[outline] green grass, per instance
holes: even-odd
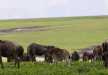
[[[12,28],[19,27],[36,26],[51,26],[53,27],[58,26],[62,26],[62,28],[53,29],[45,31],[40,31],[28,32],[24,32],[12,33],[5,35],[0,35],[0,39],[2,39],[11,40],[19,43],[24,46],[26,52],[26,48],[30,43],[35,42],[42,44],[47,44],[56,45],[56,46],[68,49],[70,51],[74,49],[87,47],[89,46],[103,42],[108,36],[108,17],[102,16],[104,17],[79,17],[73,18],[69,17],[65,18],[57,18],[41,19],[36,19],[20,20],[14,20],[0,21],[0,28]]]
[[[67,65],[63,63],[55,64],[51,64],[43,63],[45,64],[40,63],[32,64],[34,63],[26,62],[28,63],[23,63],[22,62],[21,67],[22,68],[18,69],[15,67],[13,66],[15,65],[10,65],[10,63],[5,63],[5,69],[0,69],[0,75],[8,75],[6,74],[11,75],[71,75],[69,74],[74,75],[107,75],[108,73],[107,69],[104,68],[103,65],[99,64],[99,62],[94,62],[90,63],[86,62],[75,62],[70,65]]]
[[[95,22],[98,24],[101,22],[102,25],[102,23],[107,24],[108,17],[106,16],[96,16],[98,17],[94,16],[89,17],[91,16],[87,17],[72,17],[58,18],[47,18],[33,19],[23,19],[19,20],[21,19],[17,20],[18,19],[14,20],[1,20],[0,23],[0,28],[8,28],[21,27],[30,26],[34,26],[38,25],[36,26],[43,25],[74,25],[79,24],[77,25],[84,23],[82,24],[87,24],[87,26],[89,22],[91,25],[91,21],[93,25]]]

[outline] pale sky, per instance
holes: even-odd
[[[108,0],[0,0],[0,19],[7,19],[22,18],[34,18],[49,17],[57,17],[72,16],[84,16],[99,15],[108,15]]]

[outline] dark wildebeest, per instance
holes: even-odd
[[[83,54],[82,59],[83,57],[83,61],[85,61],[89,60],[93,61],[94,57],[94,56],[93,52],[91,52],[85,51]]]
[[[108,41],[106,41],[102,43],[103,50],[102,59],[104,63],[104,66],[107,67],[108,67]]]
[[[54,46],[50,46],[42,45],[35,43],[33,43],[29,45],[27,49],[27,52],[30,57],[30,59],[33,61],[31,62],[36,61],[35,58],[37,56],[45,56],[45,61],[50,63],[58,61],[66,60],[69,59],[69,52],[68,51],[63,49],[57,48]]]
[[[30,58],[32,61],[33,62],[37,60],[35,58],[38,56],[45,56],[45,55],[48,50],[46,47],[46,46],[35,43],[33,43],[29,45],[27,49],[27,53],[30,57]]]
[[[80,58],[80,56],[78,52],[76,51],[74,51],[70,57],[71,60],[74,61],[78,61]]]
[[[5,68],[4,67],[2,60],[2,56],[5,57],[7,57],[8,61],[8,62],[12,60],[10,59],[15,59],[15,66],[17,64],[19,69],[20,65],[20,59],[22,58],[24,50],[23,47],[10,41],[4,40],[0,40],[0,60],[1,68]]]
[[[69,61],[69,59],[70,55],[68,51],[64,49],[56,48],[51,48],[47,51],[46,58],[46,59],[51,60],[48,62],[52,62],[57,63],[59,61],[65,61],[67,64]]]

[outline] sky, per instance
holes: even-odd
[[[102,15],[108,15],[108,0],[0,0],[0,19],[9,19],[24,18],[37,18],[52,17],[58,17],[73,16],[87,16]]]

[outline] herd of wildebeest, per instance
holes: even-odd
[[[27,48],[27,52],[25,53],[24,54],[24,50],[23,46],[20,45],[8,40],[0,40],[0,60],[1,68],[4,68],[4,64],[3,63],[2,57],[6,57],[8,62],[14,61],[15,63],[15,67],[16,65],[19,69],[20,67],[20,62],[28,61],[32,61],[33,63],[36,62],[36,57],[41,56],[43,56],[45,60],[44,62],[51,63],[49,64],[53,63],[64,62],[68,64],[70,64],[70,62],[79,61],[81,59],[83,60],[81,61],[86,61],[91,60],[91,62],[98,60],[102,61],[104,66],[107,67],[108,67],[108,41],[105,41],[103,42],[99,45],[94,46],[91,50],[92,51],[87,50],[83,51],[75,51],[71,53],[67,51],[70,51],[65,49],[64,49],[56,47],[57,46],[49,45],[43,45],[35,43],[31,43]]]

